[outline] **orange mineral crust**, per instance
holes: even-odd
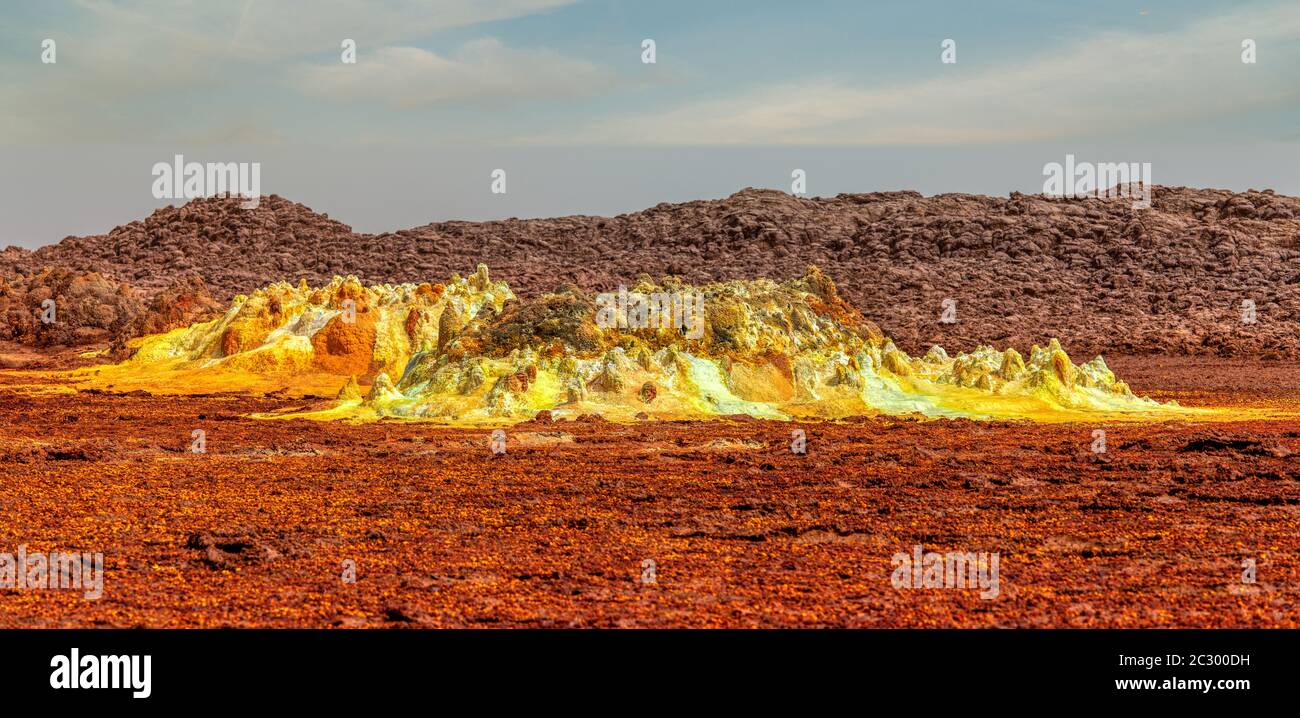
[[[879,417],[832,422],[733,420],[620,422],[534,419],[505,428],[505,454],[493,454],[490,430],[388,420],[364,423],[250,419],[249,414],[292,410],[303,401],[274,397],[38,392],[33,374],[5,372],[0,384],[0,550],[103,552],[103,598],[88,601],[79,591],[0,588],[0,627],[148,626],[152,627],[781,626],[915,627],[940,626],[1296,627],[1300,558],[1300,420],[1106,424],[1106,453],[1096,453],[1094,425]],[[1190,406],[1294,406],[1300,372],[1293,364],[1115,357],[1136,391]],[[997,552],[1001,592],[990,601],[976,589],[894,588],[891,557],[920,545],[928,552]],[[806,432],[807,454],[790,451],[794,430]],[[193,430],[205,431],[206,453],[192,453]]]

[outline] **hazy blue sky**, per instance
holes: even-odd
[[[0,21],[0,154],[8,167],[0,213],[0,243],[42,244],[72,233],[104,231],[161,204],[149,195],[149,167],[179,151],[199,161],[263,161],[263,187],[369,230],[398,228],[403,220],[629,210],[680,197],[682,186],[715,197],[748,185],[786,187],[800,147],[843,148],[844,155],[885,165],[809,174],[810,194],[906,188],[998,194],[1036,188],[1042,164],[1078,147],[1129,153],[1097,161],[1166,161],[1155,167],[1156,182],[1300,191],[1300,2],[987,2],[496,0],[354,0],[349,2],[126,0],[4,2]],[[525,164],[533,181],[513,183],[509,199],[486,195],[488,170]],[[61,214],[41,197],[54,194],[32,177],[49,178],[60,186]],[[546,182],[547,167],[560,168],[591,180]],[[344,37],[357,42],[357,64],[339,61]],[[41,64],[41,42],[57,42],[57,64]],[[78,204],[67,201],[98,189],[114,200]],[[644,38],[656,40],[657,63],[641,62]],[[956,41],[956,64],[941,63],[941,42]],[[1242,63],[1242,40],[1256,41],[1257,63]],[[586,185],[604,177],[623,194]],[[999,166],[999,156],[1016,157],[1024,168]],[[421,175],[442,175],[421,192]],[[753,155],[719,152],[728,147],[751,148]],[[456,194],[459,176],[476,189]],[[677,164],[656,161],[669,149]]]

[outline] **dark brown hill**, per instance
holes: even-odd
[[[1300,357],[1300,199],[1263,192],[1157,188],[1151,210],[1133,210],[1129,199],[1058,200],[1015,193],[1005,198],[958,194],[925,197],[909,191],[799,198],[778,191],[747,189],[724,199],[668,204],[610,218],[585,216],[481,222],[448,221],[380,235],[353,233],[350,227],[275,195],[265,198],[258,209],[243,210],[231,199],[204,199],[164,209],[103,235],[68,239],[33,252],[11,249],[0,254],[0,277],[37,274],[47,265],[100,274],[150,296],[195,273],[219,301],[275,280],[323,282],[335,274],[354,274],[370,282],[439,281],[484,262],[523,297],[535,296],[568,281],[597,292],[632,283],[641,275],[677,274],[694,283],[765,276],[783,280],[815,264],[836,281],[843,295],[911,353],[936,343],[961,351],[980,343],[1024,346],[1056,336],[1072,354],[1152,352]],[[944,299],[956,301],[956,324],[939,322]],[[1254,301],[1257,320],[1252,324],[1241,322],[1243,300]]]

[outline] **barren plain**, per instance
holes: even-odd
[[[294,405],[294,399],[243,396],[170,397],[40,392],[30,374],[7,372],[0,378],[0,545],[105,551],[104,597],[87,601],[74,591],[0,590],[0,626],[242,626],[399,627],[529,626],[873,626],[1297,626],[1296,587],[1300,578],[1300,420],[1210,423],[1107,424],[1107,453],[1093,453],[1093,425],[882,418],[795,424],[744,418],[699,422],[528,421],[507,430],[507,453],[493,455],[487,431],[407,422],[359,423],[248,420],[244,415]],[[1124,357],[1110,361],[1139,391],[1193,405],[1285,406],[1300,399],[1300,370],[1294,363]],[[973,590],[895,590],[890,556],[918,544],[928,550],[993,550],[1001,554],[1001,596],[986,602]],[[807,431],[807,454],[790,451],[792,428]],[[206,431],[207,453],[190,453],[191,430]],[[1257,581],[1243,582],[1243,560],[1256,561]],[[356,582],[344,582],[345,561],[355,561]],[[642,580],[646,560],[654,562],[654,582]]]

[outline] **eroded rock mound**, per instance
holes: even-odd
[[[80,272],[63,267],[48,268],[29,276],[15,276],[7,280],[0,278],[0,337],[38,347],[73,346],[109,339],[123,333],[144,309],[143,302],[131,288],[94,272]]]

